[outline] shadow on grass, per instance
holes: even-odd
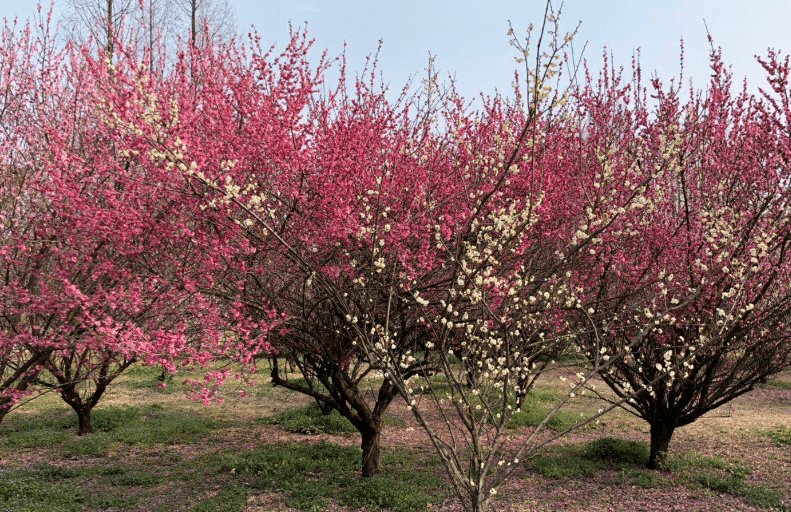
[[[528,470],[532,471],[548,478],[589,478],[604,470],[613,470],[632,473],[648,472],[642,468],[648,460],[649,451],[644,443],[629,441],[609,437],[583,444],[567,445],[557,447],[544,454],[534,457],[527,465]],[[651,480],[641,475],[637,475],[637,479],[645,483]]]

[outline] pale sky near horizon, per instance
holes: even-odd
[[[399,89],[410,75],[422,76],[429,52],[436,55],[436,66],[446,75],[453,74],[460,92],[469,97],[481,91],[507,90],[513,77],[515,51],[508,45],[507,24],[509,19],[518,33],[531,23],[540,24],[544,6],[544,0],[400,0],[396,1],[324,0],[228,0],[235,12],[239,32],[245,34],[254,24],[264,44],[287,42],[289,20],[296,26],[308,20],[310,36],[316,39],[316,47],[337,56],[346,41],[350,72],[362,70],[366,56],[376,50],[380,39],[385,41],[380,57],[380,69],[393,89]],[[605,46],[613,53],[616,64],[629,68],[634,49],[640,47],[644,77],[655,71],[664,81],[679,74],[679,39],[685,40],[685,83],[692,76],[696,88],[704,87],[709,74],[707,62],[709,50],[704,19],[717,45],[722,47],[725,62],[732,64],[736,82],[747,76],[751,90],[764,85],[764,74],[753,58],[755,54],[765,55],[768,46],[791,53],[791,32],[787,29],[791,14],[791,0],[674,0],[664,1],[626,0],[566,0],[563,7],[562,29],[572,30],[581,19],[582,24],[574,46],[578,53],[587,41],[585,54],[593,71],[600,70],[602,50]],[[36,0],[0,0],[0,17],[28,17],[35,12]]]

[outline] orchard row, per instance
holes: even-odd
[[[114,378],[135,362],[161,366],[167,372],[206,367],[205,380],[192,383],[195,397],[210,402],[218,382],[256,370],[256,360],[270,358],[272,383],[312,396],[326,410],[337,410],[361,432],[363,477],[377,474],[383,414],[392,400],[405,400],[427,433],[467,510],[481,510],[516,465],[548,441],[538,430],[513,452],[505,449],[504,428],[538,378],[563,378],[569,391],[547,418],[583,394],[604,397],[602,411],[625,406],[651,424],[651,467],[662,468],[674,429],[733,399],[791,363],[791,213],[788,184],[791,153],[791,107],[788,60],[771,51],[762,62],[770,84],[758,98],[736,87],[716,50],[711,53],[712,78],[704,92],[687,91],[654,78],[644,85],[638,64],[627,78],[608,64],[597,75],[563,58],[573,37],[562,37],[555,14],[548,11],[539,47],[510,33],[526,69],[512,94],[468,100],[440,83],[431,67],[427,81],[398,95],[378,87],[375,68],[350,78],[343,60],[310,59],[312,42],[298,30],[282,52],[259,47],[259,38],[183,48],[165,70],[151,71],[151,51],[120,43],[104,46],[53,43],[46,24],[3,30],[0,58],[0,417],[31,396],[53,388],[78,413],[80,434],[91,432],[90,413]],[[363,380],[381,382],[374,397],[364,393]],[[291,379],[283,366],[296,366],[304,379]],[[442,426],[426,420],[426,412],[442,414]],[[440,373],[449,386],[432,389]]]

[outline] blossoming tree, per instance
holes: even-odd
[[[624,148],[621,138],[613,144],[615,151],[628,155],[635,173],[653,169],[654,177],[644,203],[623,229],[632,234],[619,244],[605,245],[580,284],[593,305],[589,316],[598,319],[597,335],[588,339],[587,354],[596,355],[599,348],[611,352],[622,351],[639,338],[638,348],[600,375],[619,399],[627,399],[623,407],[650,423],[651,449],[648,468],[663,468],[673,431],[752,389],[755,384],[790,365],[791,266],[786,252],[791,235],[787,186],[788,169],[779,146],[779,130],[760,115],[767,108],[744,90],[733,96],[731,78],[718,53],[712,52],[712,79],[705,94],[694,94],[684,103],[679,87],[664,87],[655,79],[652,85],[657,104],[649,113],[644,90],[637,91],[636,101],[622,107],[621,120],[631,119],[624,129],[639,136]],[[603,102],[601,91],[587,90],[585,101]],[[612,120],[591,119],[592,140],[596,130]]]
[[[201,229],[201,219],[212,219],[211,227],[221,226],[198,208],[203,204],[184,188],[189,183],[126,147],[116,131],[108,131],[103,101],[125,101],[119,69],[139,69],[138,54],[133,47],[112,56],[84,46],[68,45],[44,64],[24,62],[19,66],[42,76],[6,73],[8,91],[20,91],[7,110],[14,117],[4,141],[9,150],[3,157],[3,257],[4,281],[2,291],[4,314],[2,355],[4,412],[34,387],[56,390],[77,413],[80,434],[91,432],[90,413],[112,380],[135,361],[162,365],[174,372],[180,364],[205,364],[215,356],[236,353],[236,343],[245,338],[245,321],[236,321],[234,338],[227,337],[225,317],[234,315],[233,305],[221,304],[200,291],[211,288],[212,276],[220,276],[233,247],[224,238],[234,236],[234,223],[221,230]],[[25,54],[18,54],[17,40],[6,34],[3,50],[10,57],[45,58],[53,49],[40,40],[34,44],[23,38]],[[212,391],[207,387],[197,393],[206,398]],[[110,89],[122,96],[109,96]]]

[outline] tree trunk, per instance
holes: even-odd
[[[470,501],[469,505],[464,505],[465,509],[469,510],[471,512],[485,512],[488,508],[488,496],[485,496],[480,493],[480,490],[476,490],[470,493]]]
[[[666,469],[666,465],[668,449],[675,427],[672,422],[661,422],[651,424],[650,432],[651,440],[649,461],[648,459],[647,468],[657,470],[662,470]]]
[[[74,390],[73,386],[70,387],[61,391],[61,395],[65,402],[74,410],[77,415],[78,421],[78,436],[92,433],[91,418],[92,409],[98,400],[92,400],[97,396],[96,393],[89,399],[83,400],[79,393]]]
[[[78,418],[78,436],[92,433],[91,418],[91,407],[73,407],[76,413]]]
[[[378,474],[379,470],[380,448],[380,439],[381,425],[378,425],[374,428],[366,429],[362,433],[362,440],[361,444],[362,450],[362,477],[365,478]]]
[[[11,405],[11,401],[9,400],[0,400],[0,423],[2,423],[2,421],[5,416],[10,411]]]

